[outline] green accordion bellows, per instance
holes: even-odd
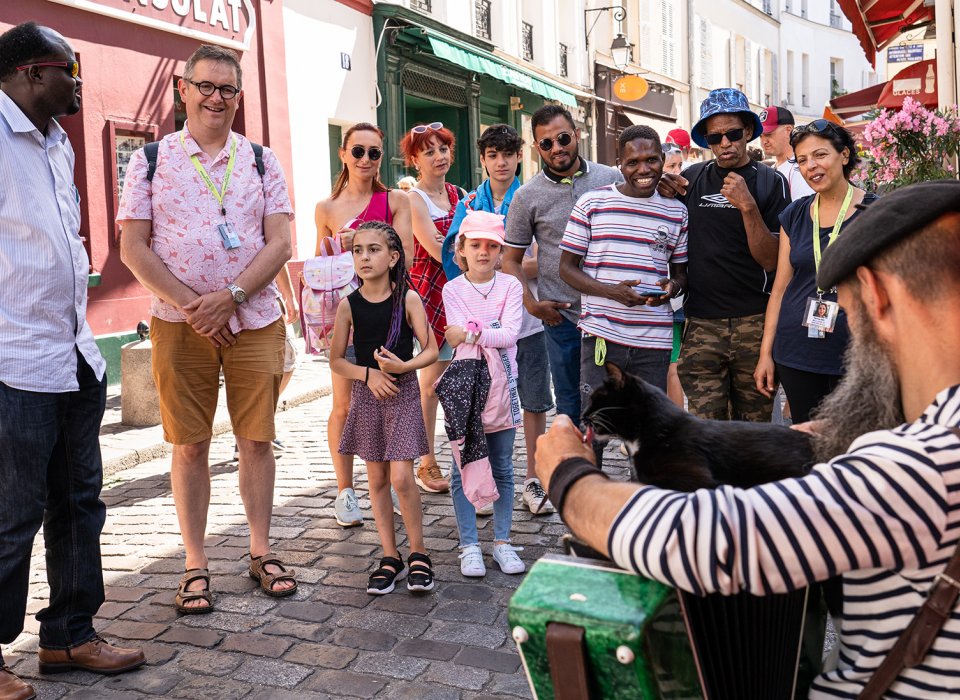
[[[693,699],[702,697],[695,664],[674,589],[595,560],[558,555],[549,555],[536,562],[510,601],[508,615],[513,637],[517,644],[529,682],[537,700],[551,700],[557,696],[572,697],[569,687],[559,694],[555,690],[547,650],[548,625],[557,622],[583,629],[583,649],[590,682],[589,697],[625,700]]]

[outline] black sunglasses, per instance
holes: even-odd
[[[367,149],[360,145],[355,145],[350,150],[351,155],[358,160],[362,159],[366,154],[371,161],[379,161],[383,154],[382,149],[375,147],[371,147]]]
[[[791,132],[790,139],[790,144],[792,148],[803,134],[821,134],[828,132],[839,135],[839,127],[834,123],[826,119],[821,118],[806,124],[796,126]]]
[[[212,96],[215,91],[219,90],[223,100],[229,100],[233,98],[239,93],[240,89],[235,86],[227,84],[218,86],[213,83],[208,81],[198,82],[188,79],[188,82],[195,86],[202,96]]]
[[[573,135],[568,132],[562,132],[557,135],[556,139],[547,138],[541,139],[538,143],[539,148],[544,151],[549,151],[553,148],[554,140],[562,147],[568,146],[573,140]]]
[[[719,145],[725,137],[732,143],[739,141],[744,135],[744,128],[737,128],[722,133],[706,134],[704,138],[708,145]]]

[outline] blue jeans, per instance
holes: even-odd
[[[581,333],[575,324],[565,318],[558,326],[545,325],[544,330],[549,361],[556,399],[557,412],[567,415],[578,426],[581,412],[580,378]]]
[[[102,485],[102,465],[98,434],[105,407],[106,378],[100,381],[78,351],[78,391],[62,393],[44,393],[15,389],[0,382],[0,539],[0,643],[10,643],[22,632],[27,603],[31,550],[36,533],[43,527],[50,604],[35,616],[40,621],[39,644],[43,648],[62,649],[85,643],[94,637],[93,617],[105,600],[99,542],[107,510],[99,497]]]
[[[516,429],[509,429],[486,434],[486,438],[493,477],[500,497],[494,503],[493,524],[495,541],[509,541],[512,522],[514,491],[514,474],[512,458]],[[454,465],[451,469],[451,493],[457,521],[461,547],[479,543],[475,509],[463,492],[460,470]]]

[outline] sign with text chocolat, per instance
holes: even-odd
[[[48,0],[55,3],[191,38],[244,51],[249,49],[256,25],[256,15],[252,0]]]

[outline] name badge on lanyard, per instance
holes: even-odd
[[[834,331],[839,314],[840,306],[837,302],[823,299],[823,294],[827,292],[817,287],[817,296],[808,298],[803,317],[802,326],[807,327],[807,338],[824,339],[826,334]],[[818,273],[821,258],[819,203],[820,195],[816,194],[811,209],[811,214],[813,226],[813,245],[815,269]],[[853,186],[848,184],[848,188],[827,243],[827,248],[837,239],[853,197],[854,190]],[[836,293],[834,288],[830,293]]]
[[[237,138],[232,137],[230,152],[222,186],[218,189],[207,171],[196,155],[188,155],[197,172],[205,184],[208,190],[218,202],[220,214],[224,217],[224,221],[216,226],[218,234],[225,249],[232,250],[241,247],[242,242],[232,225],[226,218],[226,212],[224,201],[235,164],[237,145]],[[186,151],[184,135],[181,130],[180,139],[182,148]]]

